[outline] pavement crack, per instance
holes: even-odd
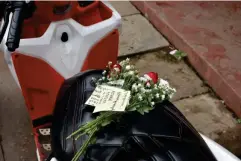
[[[178,99],[173,101],[174,103],[185,99],[189,99],[195,97],[196,97],[207,94],[211,94],[211,93],[208,89],[208,91],[203,92],[196,94],[195,94],[191,96],[182,97]]]

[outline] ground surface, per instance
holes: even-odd
[[[169,81],[171,85],[177,89],[177,93],[173,99],[174,104],[181,110],[188,119],[197,129],[199,131],[222,144],[237,154],[241,153],[239,144],[241,140],[238,136],[241,131],[231,113],[225,108],[225,104],[212,94],[211,90],[205,84],[186,63],[185,61],[176,62],[169,58],[166,48],[161,48],[169,45],[168,43],[154,27],[128,2],[111,2],[123,16],[123,23],[122,32],[120,39],[120,57],[126,56],[131,57],[132,62],[140,69],[141,73],[152,71],[158,72],[159,76]],[[18,89],[5,64],[3,61],[3,57],[1,54],[0,61],[0,137],[2,150],[0,150],[0,161],[36,161],[34,141],[31,132],[30,123],[21,93]]]
[[[241,54],[239,54],[241,50],[241,31],[240,27],[241,11],[241,2],[179,2],[139,1],[132,1],[161,33],[162,33],[178,48],[187,52],[191,63],[202,77],[204,78],[213,89],[240,118],[241,116],[241,66],[240,62],[241,58]]]

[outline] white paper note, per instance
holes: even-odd
[[[126,91],[122,89],[115,87],[104,85],[99,85],[101,86],[97,86],[95,90],[85,104],[93,106],[95,106],[95,109],[93,113],[103,111],[125,111],[125,109],[129,103],[130,97],[130,91]]]

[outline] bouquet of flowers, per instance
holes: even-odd
[[[89,145],[95,142],[96,134],[100,129],[108,125],[115,120],[117,122],[121,116],[128,112],[136,111],[143,115],[151,110],[155,108],[155,104],[162,102],[162,101],[171,99],[173,95],[176,91],[174,88],[170,87],[169,83],[165,80],[158,78],[158,74],[154,72],[147,73],[143,76],[139,76],[139,73],[135,66],[131,65],[129,59],[127,59],[122,61],[118,64],[112,64],[112,62],[108,62],[107,69],[103,71],[103,75],[101,79],[92,78],[98,87],[103,85],[121,89],[125,91],[129,92],[128,101],[123,111],[117,111],[113,110],[105,111],[101,111],[96,119],[87,123],[83,125],[77,130],[69,136],[68,135],[67,139],[73,137],[77,139],[81,136],[86,135],[90,136],[88,138],[79,150],[75,155],[72,161],[77,161],[80,156],[84,154]]]

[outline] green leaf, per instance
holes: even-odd
[[[130,111],[136,111],[136,107],[135,106],[133,107],[127,110]]]
[[[103,120],[103,122],[101,124],[102,127],[106,126],[112,122],[109,120]]]
[[[144,113],[148,113],[150,110],[147,108],[145,108],[143,109]]]
[[[241,119],[237,119],[237,123],[240,124],[241,124]]]
[[[137,110],[140,114],[144,115],[144,113],[143,109],[139,109]]]
[[[178,51],[177,50],[173,56],[178,60],[182,60],[181,59],[187,56],[187,54],[186,53],[179,50]]]

